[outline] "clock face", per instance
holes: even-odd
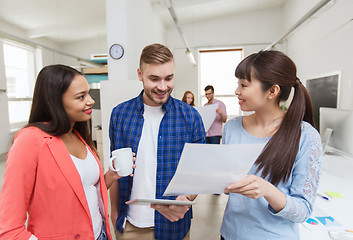
[[[122,46],[119,44],[113,44],[110,48],[109,52],[110,56],[114,59],[118,59],[122,58],[123,54],[124,54],[124,50]]]

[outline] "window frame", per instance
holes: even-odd
[[[36,48],[32,46],[4,39],[0,39],[3,48],[3,52],[5,52],[5,47],[6,45],[17,48],[25,50],[31,53],[31,55],[29,59],[29,63],[26,68],[20,68],[26,71],[28,79],[28,84],[29,92],[28,96],[23,97],[19,97],[9,96],[8,85],[8,77],[6,73],[9,67],[14,67],[12,66],[6,65],[5,54],[3,56],[4,61],[5,79],[6,77],[5,83],[7,91],[6,92],[7,96],[8,114],[8,120],[10,129],[10,132],[14,132],[18,130],[27,124],[29,116],[28,116],[27,120],[21,121],[11,121],[10,116],[10,103],[19,102],[29,102],[30,107],[32,102],[33,96],[33,92],[36,79],[35,77],[36,71],[36,62],[37,58],[36,54]],[[30,108],[29,106],[28,112],[30,112]]]
[[[243,60],[244,56],[244,48],[238,47],[230,47],[228,48],[206,49],[200,49],[199,52],[199,57],[201,60],[201,54],[203,53],[222,52],[232,52],[236,51],[240,52],[240,61]],[[215,90],[214,98],[216,99],[221,98],[225,98],[236,97],[235,94],[236,93],[228,94],[217,94],[217,90]],[[206,86],[201,86],[200,89],[201,91],[197,94],[199,94],[200,103],[203,107],[203,99],[207,99],[204,93],[204,87]],[[237,112],[236,115],[230,115],[228,109],[227,112],[227,119],[230,119],[236,116],[239,116],[244,114],[239,107]],[[201,72],[200,70],[199,85],[200,86],[202,82],[201,76]],[[203,92],[203,94],[200,93]]]

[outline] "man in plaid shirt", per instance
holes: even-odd
[[[143,84],[143,91],[137,97],[120,104],[114,108],[111,115],[109,132],[111,144],[111,151],[129,146],[136,154],[136,166],[133,177],[123,177],[113,184],[110,189],[111,207],[111,217],[116,229],[115,234],[118,239],[141,239],[145,240],[160,239],[182,240],[190,238],[190,229],[192,214],[191,206],[161,205],[142,206],[138,205],[126,205],[126,201],[137,198],[160,199],[175,199],[183,201],[191,201],[195,199],[195,195],[164,197],[162,196],[176,170],[185,143],[205,143],[205,133],[201,117],[193,107],[170,96],[174,86],[174,64],[173,55],[167,47],[159,44],[152,44],[143,49],[140,59],[140,65],[137,71],[139,79]]]

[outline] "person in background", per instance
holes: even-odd
[[[138,77],[143,84],[143,91],[136,97],[118,105],[112,110],[109,133],[111,144],[111,151],[125,147],[131,147],[136,154],[136,166],[133,177],[125,177],[120,179],[113,184],[110,191],[111,205],[111,218],[117,229],[115,233],[117,239],[137,239],[150,240],[154,239],[175,240],[190,239],[190,229],[192,214],[191,206],[163,205],[142,206],[138,205],[127,205],[126,201],[138,198],[157,199],[174,199],[184,201],[193,201],[196,195],[187,195],[164,197],[163,194],[174,174],[178,165],[185,143],[205,143],[205,133],[201,117],[195,108],[180,101],[170,96],[174,86],[174,60],[171,51],[166,47],[160,44],[153,44],[145,47],[141,54],[139,67],[137,71]]]
[[[216,118],[211,126],[207,132],[206,142],[209,144],[220,144],[221,139],[222,135],[222,124],[226,122],[227,120],[227,115],[226,108],[225,104],[221,101],[214,98],[214,90],[213,86],[209,85],[205,87],[205,95],[208,100],[208,101],[204,106],[210,105],[213,104],[218,104],[218,106],[217,111],[216,109],[217,114]]]
[[[183,96],[182,101],[192,106],[195,106],[194,99],[194,94],[190,91],[185,91],[184,95]]]
[[[227,122],[224,128],[223,140],[224,144],[245,144],[266,143],[265,147],[246,177],[228,186],[224,192],[230,194],[224,214],[221,230],[221,239],[231,240],[236,239],[248,240],[259,239],[285,239],[292,240],[300,238],[297,223],[304,222],[311,214],[319,182],[322,160],[322,150],[320,136],[314,127],[312,103],[309,94],[298,78],[294,62],[288,56],[278,51],[270,50],[252,54],[244,59],[237,67],[235,74],[239,81],[236,93],[242,111],[255,111],[251,115],[244,117],[237,117]],[[293,88],[294,95],[287,112],[282,111],[279,105],[281,101],[287,100]]]
[[[108,199],[107,188],[120,176],[110,169],[104,176],[91,136],[90,120],[94,101],[89,94],[89,86],[83,75],[73,68],[63,65],[51,65],[43,68],[37,77],[28,125],[17,133],[12,146],[7,156],[6,168],[3,185],[0,197],[0,239],[49,239],[53,240],[72,239],[111,239],[108,214]]]

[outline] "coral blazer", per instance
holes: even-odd
[[[12,147],[7,157],[6,168],[2,190],[0,197],[0,239],[29,239],[32,234],[39,239],[63,240],[72,239],[94,240],[94,233],[89,209],[80,176],[61,138],[50,135],[35,127],[21,129],[16,136]],[[111,239],[108,212],[108,196],[102,169],[97,157],[94,152],[90,150],[95,157],[99,166],[100,172],[99,188],[102,201],[100,205],[102,215],[106,221],[108,239]],[[28,211],[28,222],[26,227],[27,213]],[[80,136],[82,141],[86,144]]]

